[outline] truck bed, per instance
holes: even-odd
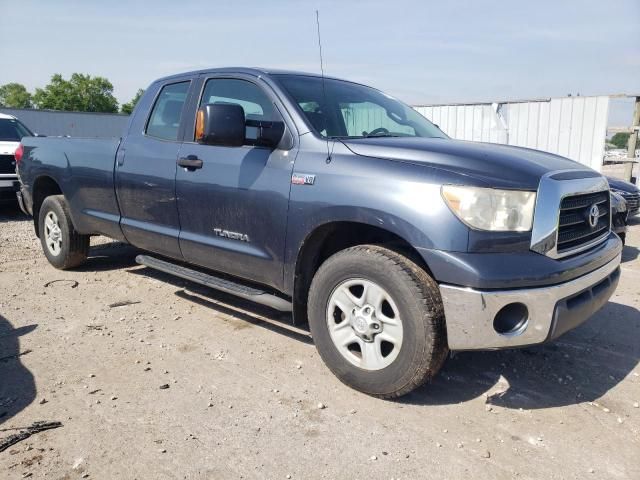
[[[55,137],[25,137],[22,141],[24,148],[24,156],[18,168],[22,183],[27,189],[22,191],[27,205],[32,205],[31,189],[36,181],[40,182],[52,178],[64,192],[70,207],[70,212],[77,230],[81,233],[93,233],[97,232],[117,238],[122,238],[119,225],[120,214],[115,194],[114,169],[116,156],[121,139],[117,138],[108,139]]]

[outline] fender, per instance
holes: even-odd
[[[292,293],[298,254],[305,243],[317,229],[334,222],[353,222],[376,227],[387,231],[401,238],[416,248],[438,249],[465,252],[468,246],[468,228],[457,219],[445,204],[440,193],[441,185],[447,183],[462,183],[459,175],[444,170],[418,165],[405,164],[403,169],[394,168],[395,161],[354,155],[343,145],[336,141],[330,161],[316,149],[311,148],[300,151],[293,172],[316,176],[313,184],[299,184],[292,181],[285,256],[284,280],[283,284],[286,294]]]

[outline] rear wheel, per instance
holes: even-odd
[[[42,203],[39,213],[39,234],[44,253],[50,263],[58,269],[67,269],[79,266],[86,261],[89,249],[90,237],[78,233],[73,226],[66,201],[62,195],[48,196]]]
[[[448,352],[443,309],[437,285],[422,268],[401,254],[377,245],[363,245],[344,250],[330,257],[320,268],[313,279],[309,296],[308,316],[314,341],[321,356],[333,373],[346,384],[365,393],[384,398],[393,398],[406,394],[434,376],[444,363]]]

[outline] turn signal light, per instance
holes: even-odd
[[[16,167],[18,166],[22,159],[24,153],[24,149],[22,144],[20,143],[16,149],[14,153],[14,157],[16,162]]]
[[[201,108],[197,112],[195,130],[195,139],[197,142],[201,140],[204,136],[204,112]]]

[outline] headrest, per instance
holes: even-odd
[[[180,120],[181,113],[183,102],[176,100],[170,100],[165,103],[162,113],[162,120],[165,125],[171,125],[178,124]]]

